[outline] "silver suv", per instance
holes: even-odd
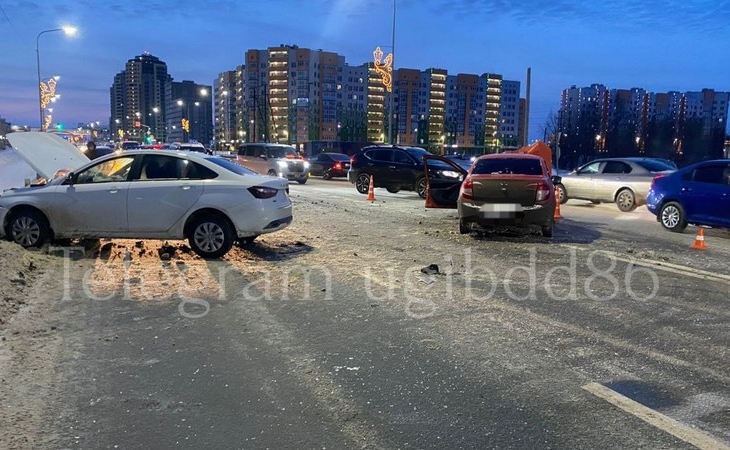
[[[266,174],[272,176],[276,176],[296,181],[300,184],[306,183],[309,175],[309,163],[302,158],[291,145],[267,143],[247,143],[240,146],[237,153],[236,161],[241,165],[260,174]]]

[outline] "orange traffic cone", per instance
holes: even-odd
[[[705,244],[704,235],[704,229],[702,228],[698,228],[696,238],[691,248],[699,250],[706,250],[707,248]]]
[[[374,190],[374,178],[371,174],[370,179],[367,200],[368,201],[373,202],[375,201]]]
[[[559,188],[556,187],[554,193],[555,191],[555,198],[556,202],[554,212],[554,220],[558,220],[563,219],[560,208],[560,200],[557,194],[557,192]]]

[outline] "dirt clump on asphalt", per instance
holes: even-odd
[[[56,259],[40,252],[25,249],[18,245],[7,241],[0,241],[0,327],[8,323],[12,316],[18,312],[22,307],[32,300],[30,292],[36,290],[35,283],[39,276],[45,272],[46,267]]]
[[[38,448],[42,446],[34,438],[43,423],[42,417],[51,398],[56,394],[53,387],[53,376],[61,341],[58,332],[61,328],[59,324],[51,321],[54,296],[58,295],[57,284],[63,259],[47,254],[47,250],[25,249],[18,245],[7,241],[0,241],[0,406],[0,428],[5,432],[0,435],[0,448]]]

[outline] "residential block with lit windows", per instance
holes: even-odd
[[[336,53],[293,46],[279,46],[261,50],[252,49],[245,52],[245,62],[234,70],[220,73],[213,84],[213,94],[215,139],[220,148],[234,148],[242,142],[274,142],[291,144],[304,151],[312,143],[334,147],[344,142],[364,143],[383,142],[422,146],[438,153],[451,152],[481,153],[498,151],[508,146],[520,146],[524,141],[522,130],[518,81],[507,81],[497,74],[449,74],[447,70],[434,68],[422,70],[405,68],[395,69],[392,74],[392,92],[387,91],[373,61],[352,67],[345,62],[345,57]]]

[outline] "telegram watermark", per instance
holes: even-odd
[[[62,302],[78,298],[99,301],[132,301],[148,303],[178,301],[178,313],[187,318],[202,318],[210,312],[212,301],[221,303],[240,300],[249,301],[288,301],[333,300],[333,276],[329,267],[305,265],[286,265],[268,270],[258,269],[248,272],[241,268],[222,261],[183,260],[163,261],[154,259],[137,261],[131,259],[115,258],[111,260],[85,259],[77,257],[84,254],[84,247],[50,247],[49,252],[61,256],[63,260],[60,278]]]
[[[442,259],[446,270],[440,271],[437,264],[421,268],[414,266],[403,269],[390,268],[384,269],[364,268],[364,291],[368,298],[375,300],[401,300],[405,302],[405,312],[408,316],[421,319],[434,315],[440,304],[444,306],[459,299],[468,303],[485,302],[491,299],[500,299],[518,302],[533,301],[592,301],[596,302],[618,300],[649,301],[659,293],[659,277],[652,268],[635,264],[601,251],[592,251],[580,258],[576,249],[569,249],[566,255],[544,254],[539,256],[537,248],[528,248],[523,262],[513,264],[506,262],[480,262],[483,254],[475,255],[470,248],[458,255],[447,255]],[[455,270],[455,260],[460,270]]]
[[[179,314],[190,319],[206,317],[211,309],[211,302],[256,301],[343,301],[355,297],[376,304],[402,305],[404,313],[412,318],[421,319],[433,316],[439,308],[462,301],[468,305],[493,299],[517,301],[609,301],[617,299],[648,302],[659,293],[659,277],[652,268],[632,263],[599,250],[587,252],[580,257],[577,249],[568,249],[563,255],[554,251],[539,253],[536,247],[518,250],[501,259],[468,249],[461,253],[444,255],[441,261],[426,268],[419,265],[364,266],[354,273],[334,262],[330,265],[284,264],[241,267],[230,262],[190,260],[163,261],[152,259],[146,261],[86,259],[87,263],[71,256],[84,249],[72,247],[52,247],[52,251],[64,257],[61,277],[63,301],[78,297],[98,301],[121,300],[144,302],[176,301]]]

